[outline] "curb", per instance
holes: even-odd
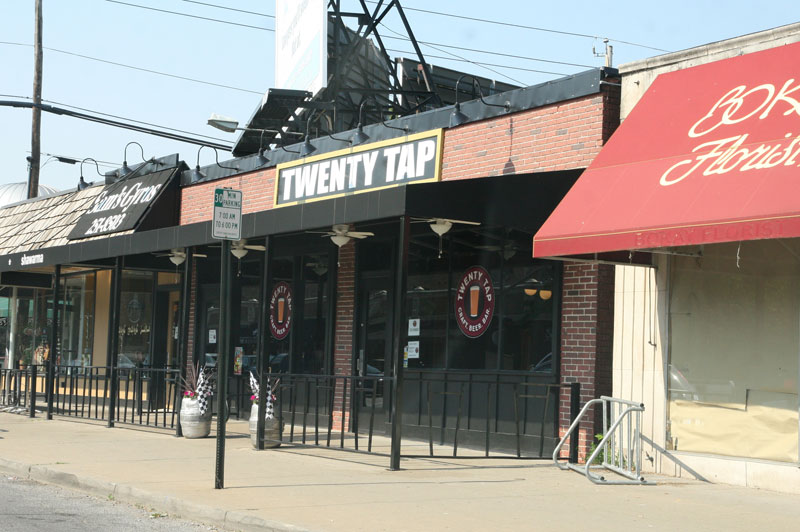
[[[95,479],[90,477],[81,477],[72,473],[56,470],[44,465],[33,465],[0,458],[0,471],[25,479],[58,486],[69,489],[76,490],[102,498],[113,496],[114,500],[133,505],[143,505],[172,516],[220,527],[224,529],[248,532],[312,532],[308,529],[293,525],[269,520],[245,513],[221,509],[184,500],[171,496],[157,495],[134,486]]]

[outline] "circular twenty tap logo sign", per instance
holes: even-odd
[[[269,303],[269,324],[271,332],[274,338],[281,340],[287,337],[291,329],[293,305],[293,301],[292,290],[288,283],[282,281],[276,284],[272,292]]]
[[[456,320],[460,329],[464,335],[470,338],[480,337],[490,326],[493,316],[495,305],[495,293],[491,278],[487,270],[480,266],[473,266],[466,270],[459,281],[456,289],[455,308]]]

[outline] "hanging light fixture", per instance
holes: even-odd
[[[537,289],[533,288],[524,288],[524,294],[530,297],[535,296],[538,291]]]
[[[130,145],[134,144],[138,146],[141,151],[141,155],[143,162],[147,162],[144,155],[143,147],[137,142],[133,141],[128,143],[127,143],[124,149],[123,162],[122,166],[120,170],[120,178],[124,178],[133,171],[127,164],[127,149]]]
[[[465,73],[458,78],[455,87],[455,97],[456,99],[453,110],[450,116],[450,127],[455,127],[469,120],[469,117],[461,111],[461,106],[458,100],[458,87],[461,80],[465,77],[470,77],[472,80],[473,98],[475,86],[477,85],[478,91],[479,101],[485,105],[493,107],[501,107],[508,113],[511,109],[511,103],[508,101],[503,104],[495,104],[487,102],[484,100],[481,87],[475,78],[475,77]]]
[[[448,220],[444,219],[436,219],[430,224],[430,228],[437,234],[439,238],[438,249],[438,258],[441,258],[442,254],[442,239],[443,235],[447,233],[452,227],[452,222]]]
[[[93,184],[93,182],[86,182],[84,179],[82,169],[84,162],[88,161],[92,161],[95,165],[97,174],[102,177],[104,177],[102,173],[100,172],[99,167],[97,161],[92,158],[86,158],[81,161],[80,168],[80,175],[79,182],[77,186],[77,190],[79,191],[83,190],[87,188]]]
[[[539,297],[543,300],[547,300],[551,299],[552,295],[552,291],[550,290],[545,290],[543,289],[539,291]]]

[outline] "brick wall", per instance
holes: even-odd
[[[335,375],[350,375],[352,370],[354,317],[355,301],[355,243],[352,241],[339,248],[337,284],[336,318],[334,338],[334,353],[333,370]],[[336,386],[334,398],[334,418],[333,422],[334,430],[341,430],[344,420],[345,428],[349,428],[349,416],[345,407],[345,420],[342,419],[342,406],[349,404],[348,400],[350,393],[349,388],[353,382],[348,382],[348,397],[344,396],[343,381],[339,381]]]
[[[228,187],[243,191],[243,201],[242,210],[243,214],[267,210],[272,208],[274,199],[274,191],[275,167],[222,179],[202,183],[181,188],[181,203],[180,224],[182,225],[211,220],[213,213],[213,194],[215,188]]]
[[[442,180],[451,180],[580,168],[587,167],[619,123],[619,88],[605,85],[600,93],[575,99],[443,130]],[[213,190],[218,187],[229,187],[244,191],[243,214],[271,209],[273,205],[275,169],[269,168],[214,181],[182,187],[180,225],[211,220]]]
[[[604,94],[599,94],[572,100],[478,122],[470,123],[445,131],[442,174],[442,179],[446,180],[582,168],[586,168],[604,144]]]
[[[563,268],[561,332],[561,384],[577,382],[581,385],[580,403],[582,407],[589,400],[611,393],[614,274],[613,266],[582,263],[565,263]],[[579,428],[579,457],[585,457],[590,447],[594,435],[602,430],[602,417],[591,412]],[[560,432],[562,436],[570,425],[569,414],[569,392],[565,389],[561,393]]]

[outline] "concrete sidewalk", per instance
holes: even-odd
[[[655,486],[596,486],[574,472],[558,470],[549,462],[475,456],[455,459],[446,457],[402,459],[403,471],[388,471],[388,457],[314,448],[284,446],[279,449],[259,452],[252,449],[245,421],[229,422],[224,490],[214,490],[215,439],[189,440],[162,433],[122,426],[112,429],[96,423],[0,413],[0,470],[8,474],[77,489],[232,530],[402,531],[455,530],[563,530],[610,531],[647,529],[668,531],[733,530],[797,530],[800,519],[800,499],[796,496],[737,487],[666,478],[648,478],[659,483]],[[426,454],[427,443],[407,443],[402,450],[406,454]]]

